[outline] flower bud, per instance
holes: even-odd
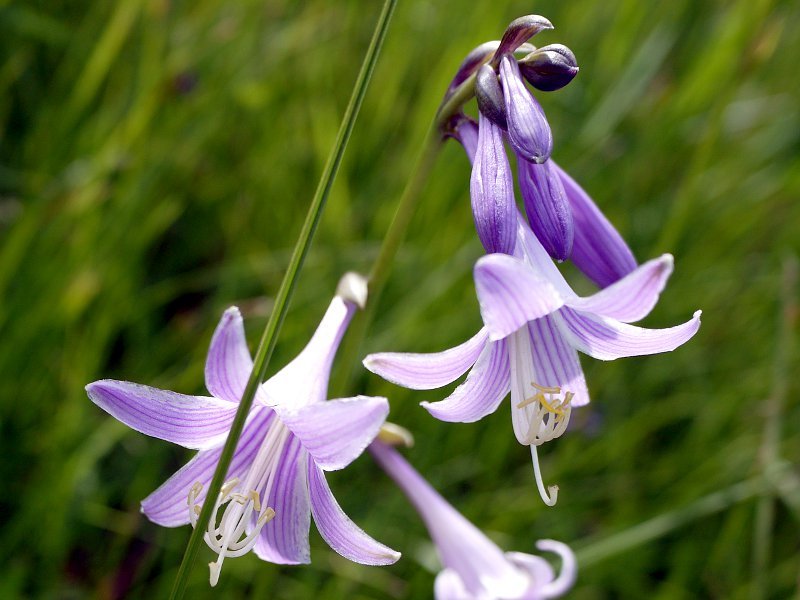
[[[516,233],[516,203],[514,197],[513,177],[505,149],[502,130],[482,112],[479,117],[479,128],[476,152],[470,180],[470,191],[472,210],[478,235],[487,253],[513,253]]]
[[[504,102],[502,90],[496,74],[493,68],[487,65],[482,65],[477,72],[475,88],[475,93],[479,111],[502,129],[507,129],[507,122]]]
[[[500,70],[508,127],[508,138],[515,151],[527,160],[537,163],[541,163],[547,160],[551,154],[553,143],[552,134],[544,112],[539,104],[526,87],[521,75],[515,59],[510,56],[505,56],[501,62]]]
[[[559,261],[567,260],[572,253],[574,234],[574,224],[572,211],[561,179],[551,160],[538,164],[526,161],[520,157],[518,161],[519,182],[525,208],[531,228],[550,256]]]
[[[552,44],[538,49],[517,62],[524,78],[533,86],[542,91],[555,91],[567,85],[577,74],[579,70],[575,56],[569,48],[560,44]]]
[[[541,31],[555,28],[548,19],[538,15],[527,15],[518,18],[511,22],[504,33],[499,46],[495,53],[495,56],[492,62],[494,67],[502,60],[503,55],[514,52],[520,45]]]

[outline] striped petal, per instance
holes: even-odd
[[[571,347],[551,316],[528,323],[528,328],[530,333],[534,375],[536,383],[544,386],[561,388],[574,394],[571,402],[572,406],[581,406],[589,403],[589,395],[584,375],[576,350]]]
[[[238,403],[242,396],[253,366],[252,359],[246,341],[242,317],[237,307],[231,307],[225,311],[213,335],[205,365],[205,376],[207,390],[215,397]]]
[[[574,236],[574,226],[572,212],[561,181],[550,160],[540,164],[530,162],[518,156],[518,166],[520,189],[528,219],[535,234],[550,256],[560,261],[568,259],[571,255]]]
[[[512,172],[505,149],[501,129],[481,112],[476,154],[471,174],[470,187],[471,205],[477,233],[487,253],[499,252],[510,254],[514,250],[516,229],[516,208]]]
[[[671,351],[688,341],[699,330],[701,311],[696,312],[691,320],[678,326],[662,329],[646,329],[623,323],[616,320],[564,307],[559,313],[559,326],[571,345],[578,350],[600,360],[612,360],[623,357],[647,355]]]
[[[553,163],[553,168],[561,178],[568,201],[571,207],[574,221],[574,239],[571,260],[586,276],[602,288],[607,286],[628,274],[636,268],[637,263],[629,247],[614,227],[602,213],[589,196],[566,172]]]
[[[447,398],[438,402],[422,402],[421,405],[425,408],[437,419],[450,422],[474,422],[495,411],[510,390],[510,375],[506,341],[500,341],[487,344],[465,381]]]
[[[553,143],[552,133],[544,112],[538,102],[528,90],[525,85],[516,61],[513,57],[505,56],[501,62],[500,68],[501,80],[506,107],[509,141],[517,153],[527,160],[534,162],[543,162],[549,158],[552,151]]]
[[[393,383],[410,389],[423,390],[435,389],[453,382],[466,372],[477,360],[488,340],[488,331],[483,327],[477,334],[462,344],[451,349],[437,353],[379,353],[368,355],[362,363],[370,371]]]
[[[141,502],[141,510],[151,521],[166,527],[176,527],[189,523],[187,500],[190,489],[197,481],[204,486],[196,501],[201,504],[206,496],[209,485],[221,453],[221,448],[199,452],[183,467]],[[235,477],[242,478],[252,463],[260,447],[264,435],[274,414],[272,410],[254,408],[244,429],[225,479],[227,481]]]
[[[568,301],[567,305],[571,308],[593,313],[628,323],[640,320],[649,314],[655,305],[673,269],[673,257],[668,253],[659,258],[648,261],[621,279],[591,296]]]
[[[310,526],[310,505],[306,469],[307,455],[297,438],[290,436],[283,449],[265,505],[275,509],[275,518],[262,529],[253,551],[262,559],[277,564],[310,564],[309,530]]]
[[[489,331],[491,340],[502,339],[521,327],[528,321],[545,316],[560,308],[564,302],[556,287],[545,277],[523,261],[516,258],[500,254],[491,254],[483,257],[477,261],[474,273],[477,294],[484,323]]]
[[[388,401],[384,398],[359,396],[318,403],[295,409],[287,409],[279,406],[275,408],[281,420],[297,438],[319,467],[327,471],[342,469],[358,457],[377,434],[389,411]]]
[[[236,406],[229,402],[212,397],[190,396],[133,383],[113,380],[101,380],[85,386],[90,399],[108,413],[139,432],[193,449],[208,449],[223,444],[236,411]]]
[[[347,517],[334,497],[320,468],[309,461],[308,466],[309,489],[312,513],[318,530],[330,547],[345,558],[365,565],[391,565],[401,557],[399,553],[373,539]]]

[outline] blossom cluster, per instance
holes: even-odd
[[[483,326],[472,338],[449,350],[431,354],[384,352],[367,356],[362,363],[370,371],[398,385],[415,390],[433,390],[467,376],[448,398],[421,403],[432,416],[446,422],[473,422],[492,414],[510,394],[513,432],[519,443],[530,448],[537,488],[546,505],[557,503],[558,486],[545,487],[538,462],[538,447],[565,434],[572,413],[590,402],[579,354],[603,360],[673,351],[699,331],[700,311],[684,323],[664,329],[648,329],[631,325],[651,313],[674,267],[669,253],[639,265],[626,242],[583,189],[552,160],[553,136],[541,105],[527,85],[547,93],[565,87],[579,72],[574,53],[558,43],[536,48],[527,40],[553,26],[541,16],[528,16],[512,21],[501,40],[480,45],[463,61],[445,95],[443,106],[467,89],[477,100],[477,119],[468,116],[461,105],[447,117],[442,134],[459,140],[472,164],[469,188],[476,232],[486,252],[474,265],[474,280]],[[575,582],[575,558],[566,544],[542,539],[537,547],[561,557],[560,575],[541,557],[515,552],[504,553],[441,497],[387,441],[388,399],[364,396],[328,400],[328,381],[336,350],[354,313],[367,302],[367,280],[355,274],[346,274],[311,340],[296,358],[259,386],[221,490],[210,489],[211,480],[253,368],[241,315],[235,307],[225,311],[211,341],[204,372],[209,396],[192,396],[122,381],[102,380],[87,385],[88,397],[99,407],[139,432],[197,450],[197,455],[141,503],[142,512],[157,525],[199,527],[216,558],[210,565],[210,584],[216,585],[224,560],[252,552],[263,560],[279,564],[310,563],[309,534],[311,519],[332,549],[350,560],[369,565],[387,565],[399,560],[400,554],[374,539],[349,519],[332,494],[324,474],[349,466],[366,448],[414,505],[437,547],[443,567],[433,586],[438,599],[483,598],[550,598],[562,595]],[[588,296],[577,295],[556,264],[569,259],[600,290]],[[516,206],[514,174],[506,147],[514,156],[523,212]],[[214,510],[207,524],[198,520],[208,493]]]

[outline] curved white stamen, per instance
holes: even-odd
[[[566,391],[563,399],[559,397],[562,392],[560,387],[545,387],[534,382],[530,382],[536,393],[517,404],[517,409],[532,405],[526,443],[530,444],[539,445],[556,438],[563,434],[568,424],[571,413],[571,403],[574,393]]]
[[[265,504],[270,496],[279,460],[289,436],[289,431],[279,419],[274,419],[266,432],[257,453],[248,469],[241,487],[239,478],[234,478],[225,483],[220,490],[203,537],[205,542],[218,556],[217,560],[209,564],[211,585],[216,586],[224,559],[242,556],[254,547],[262,528],[276,515],[272,507],[262,507],[262,497]],[[188,492],[189,520],[192,526],[196,528],[201,510],[198,500],[204,486],[197,481]],[[220,508],[225,505],[222,516],[218,517]],[[259,495],[258,490],[262,490],[264,495]]]
[[[538,549],[555,553],[561,558],[562,563],[560,571],[556,579],[542,586],[539,590],[542,598],[554,598],[562,595],[571,588],[574,583],[576,578],[577,566],[575,557],[573,552],[566,544],[553,540],[546,539],[544,540],[539,540],[536,545]]]
[[[544,483],[542,479],[537,450],[537,446],[533,444],[530,445],[533,463],[535,478],[538,490],[543,501],[548,506],[554,506],[557,502],[559,487],[555,485],[547,487],[547,492],[545,489]]]
[[[240,556],[252,549],[263,526],[275,516],[275,511],[268,507],[260,514],[254,526],[252,526],[252,514],[260,512],[261,504],[259,496],[254,489],[245,494],[234,492],[239,483],[238,478],[234,478],[223,485],[218,496],[204,536],[205,543],[219,555],[217,561],[210,563],[210,585],[215,586],[218,580],[224,558]],[[196,501],[203,487],[198,481],[190,489],[188,497],[190,522],[194,528],[197,524],[200,508]],[[227,505],[217,527],[217,516],[220,506]]]

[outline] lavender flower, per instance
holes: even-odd
[[[673,258],[668,254],[644,264],[616,283],[589,297],[579,297],[568,285],[519,213],[515,256],[493,254],[482,257],[475,266],[475,281],[484,327],[470,340],[452,349],[436,354],[379,353],[367,356],[363,364],[371,371],[394,383],[413,389],[435,389],[451,383],[471,368],[466,380],[445,400],[421,404],[437,419],[454,422],[474,422],[495,411],[507,394],[511,391],[513,428],[519,443],[530,446],[538,489],[545,503],[555,505],[557,487],[546,493],[539,469],[536,447],[559,436],[565,431],[573,407],[588,404],[589,396],[577,351],[605,360],[671,351],[689,340],[699,329],[700,311],[689,321],[679,326],[656,330],[640,328],[629,324],[645,317],[652,310],[672,270]]]
[[[557,553],[562,559],[562,571],[557,577],[548,562],[537,556],[516,552],[504,553],[476,527],[465,518],[431,487],[429,483],[394,449],[378,440],[369,445],[371,454],[408,497],[425,523],[438,551],[444,569],[436,576],[434,592],[436,600],[462,600],[517,599],[538,600],[561,596],[571,588],[575,580],[576,564],[573,553],[565,544],[551,540],[542,540],[537,543],[538,549]]]
[[[310,563],[308,535],[311,514],[323,538],[340,555],[362,564],[383,565],[397,561],[399,554],[371,538],[345,515],[327,485],[324,472],[341,469],[357,458],[376,435],[388,412],[387,399],[362,396],[326,401],[329,372],[338,345],[356,309],[366,301],[366,282],[359,275],[346,274],[318,329],[304,350],[276,375],[260,386],[226,477],[227,481],[218,495],[204,540],[219,557],[211,564],[210,585],[216,585],[224,558],[240,556],[252,550],[263,560],[280,564]],[[88,398],[113,416],[141,433],[199,450],[196,456],[142,502],[142,512],[153,522],[171,528],[189,523],[196,527],[198,513],[253,366],[238,308],[226,310],[213,336],[205,368],[206,385],[211,397],[190,396],[123,381],[103,380],[87,385]]]

